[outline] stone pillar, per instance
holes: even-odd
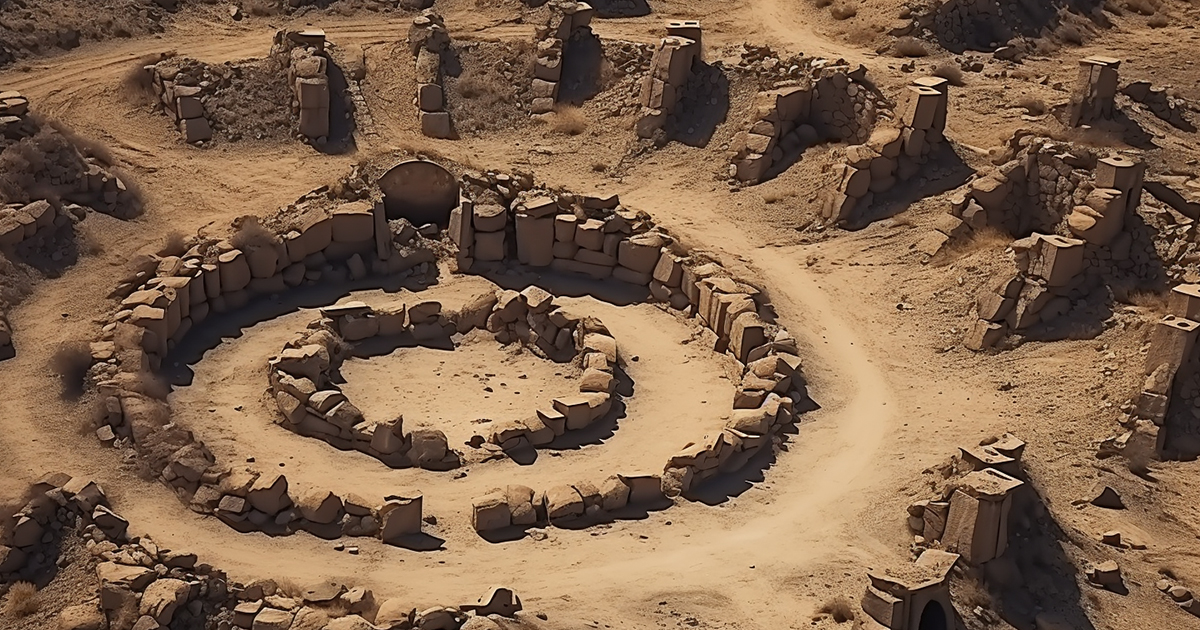
[[[1112,117],[1115,106],[1115,96],[1118,86],[1118,69],[1121,62],[1115,58],[1100,56],[1091,56],[1080,61],[1080,67],[1076,87],[1069,110],[1071,126],[1077,126],[1099,119],[1108,119]]]
[[[1014,492],[1024,483],[1011,476],[994,469],[988,468],[971,473],[963,478],[961,487],[953,493],[942,542],[946,549],[958,553],[970,564],[979,565],[1002,555],[1007,546],[1008,534],[1008,519]]]

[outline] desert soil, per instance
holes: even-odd
[[[104,250],[38,287],[10,316],[20,352],[0,365],[6,408],[0,419],[0,496],[14,504],[29,482],[51,468],[98,479],[135,530],[169,546],[190,549],[239,580],[286,575],[300,583],[333,577],[422,603],[472,600],[495,582],[511,586],[555,628],[606,627],[794,628],[836,624],[816,611],[834,597],[860,598],[867,569],[908,563],[911,534],[904,528],[905,505],[930,493],[927,471],[965,446],[1010,430],[1029,442],[1025,461],[1053,516],[1078,539],[1061,541],[1075,561],[1108,559],[1089,538],[1127,522],[1150,537],[1149,550],[1122,555],[1122,569],[1140,587],[1127,597],[1091,588],[1079,602],[1094,628],[1184,628],[1196,622],[1151,588],[1162,567],[1200,585],[1197,463],[1156,463],[1153,484],[1093,455],[1097,442],[1117,432],[1117,407],[1140,387],[1145,340],[1157,313],[1151,308],[1120,304],[1098,338],[1026,344],[1003,354],[973,354],[960,346],[978,284],[1004,265],[1002,242],[982,245],[941,264],[923,264],[911,247],[945,205],[936,198],[919,201],[901,215],[856,232],[810,230],[830,155],[820,147],[778,179],[756,187],[732,189],[724,180],[728,141],[750,119],[744,98],[706,149],[674,145],[631,159],[631,118],[589,118],[585,132],[567,136],[534,124],[451,141],[426,140],[416,128],[410,59],[402,51],[410,13],[249,17],[237,23],[206,8],[177,14],[162,34],[91,43],[70,52],[22,61],[0,72],[0,87],[24,92],[37,111],[108,147],[147,197],[147,214],[127,224],[97,214],[86,220]],[[262,404],[266,359],[317,315],[307,307],[246,325],[185,367],[194,377],[171,395],[177,415],[225,461],[277,462],[294,482],[367,495],[422,492],[444,549],[418,553],[363,539],[358,557],[306,534],[276,538],[239,532],[185,509],[167,488],[145,480],[86,431],[87,407],[61,396],[50,360],[60,341],[93,338],[112,304],[106,297],[132,253],[155,248],[171,232],[220,231],[236,215],[269,213],[317,186],[333,182],[361,158],[419,152],[482,168],[533,170],[541,181],[579,191],[607,190],[766,288],[783,324],[800,339],[812,395],[818,404],[763,472],[732,481],[723,496],[585,530],[548,529],[546,538],[490,544],[467,527],[470,497],[512,482],[543,486],[661,462],[691,437],[719,428],[733,388],[723,360],[696,342],[689,324],[650,306],[615,306],[587,296],[567,301],[604,319],[621,345],[635,393],[617,427],[576,448],[543,451],[531,467],[505,460],[471,464],[464,475],[389,469],[373,459],[283,431]],[[323,155],[298,142],[227,143],[200,150],[181,144],[164,116],[127,98],[122,80],[138,58],[168,50],[211,63],[265,56],[275,29],[318,24],[338,47],[361,46],[368,62],[367,100],[379,134],[350,155]],[[516,356],[487,340],[453,350],[408,349],[346,363],[346,390],[370,418],[402,413],[410,426],[439,425],[457,448],[482,426],[474,420],[513,418],[571,387],[569,373],[533,356]],[[1027,122],[1013,103],[1028,93],[1052,103],[1066,101],[1078,58],[1101,52],[1123,58],[1122,81],[1145,77],[1200,102],[1194,59],[1196,7],[1169,1],[1170,26],[1153,30],[1129,14],[1080,45],[1057,48],[1024,63],[1021,77],[971,73],[953,93],[947,136],[966,147],[993,147]],[[824,9],[800,0],[652,1],[652,16],[596,21],[601,38],[654,43],[666,19],[702,19],[706,48],[716,54],[744,42],[864,64],[886,94],[907,82],[901,60],[874,52],[900,2],[862,2],[856,18],[837,22]],[[511,21],[519,4],[437,0],[455,40],[530,41],[534,24]],[[1094,508],[1072,506],[1101,474],[1137,497],[1120,522]],[[469,295],[487,282],[453,276],[427,295]],[[1196,135],[1163,131],[1162,144],[1196,161]],[[366,292],[343,297],[382,303],[403,296]],[[948,54],[915,60],[926,72]],[[624,166],[606,175],[596,163]]]

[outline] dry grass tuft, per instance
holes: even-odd
[[[188,248],[188,238],[182,231],[176,230],[172,230],[165,236],[157,254],[164,257],[169,256],[181,256],[187,252]]]
[[[1168,301],[1168,294],[1164,292],[1160,292],[1140,290],[1136,290],[1129,293],[1127,298],[1129,304],[1150,310],[1155,313],[1166,314]]]
[[[852,4],[837,4],[830,7],[830,12],[833,18],[837,20],[845,20],[857,16],[857,6]]]
[[[234,247],[245,251],[251,251],[266,247],[273,247],[277,241],[275,235],[265,228],[256,219],[243,221],[240,228],[230,241]]]
[[[591,168],[593,172],[604,173],[608,171],[609,167],[606,163],[598,161],[591,163]]]
[[[126,73],[122,80],[122,90],[126,97],[132,102],[139,105],[148,105],[157,102],[153,87],[153,78],[151,73],[145,68],[162,60],[163,55],[154,55],[147,55],[135,60]]]
[[[923,43],[911,37],[905,37],[898,38],[893,45],[893,52],[896,57],[924,57],[929,54],[927,49]]]
[[[932,73],[935,76],[946,79],[952,86],[962,86],[965,84],[963,72],[959,66],[950,62],[945,62],[938,65]]]
[[[978,579],[969,579],[964,580],[957,585],[956,593],[957,599],[963,603],[970,611],[977,607],[989,610],[993,608],[993,603],[991,595]]]
[[[36,586],[28,582],[16,582],[9,589],[4,601],[4,611],[6,615],[15,618],[25,617],[39,611],[40,603]]]
[[[553,132],[561,134],[574,136],[582,134],[587,128],[587,120],[580,108],[569,105],[561,105],[556,108],[551,128]]]
[[[820,613],[829,614],[837,624],[844,623],[855,619],[854,607],[846,597],[842,596],[838,596],[828,601],[819,610]]]

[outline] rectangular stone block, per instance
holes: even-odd
[[[553,251],[555,243],[555,221],[552,217],[533,218],[523,213],[517,213],[515,222],[518,258],[521,263],[536,267],[546,267],[550,265],[554,257]]]

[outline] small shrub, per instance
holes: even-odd
[[[599,173],[607,172],[609,167],[606,163],[597,161],[592,163],[591,166],[592,171]]]
[[[857,8],[855,5],[847,4],[836,4],[830,8],[830,12],[833,18],[837,20],[845,20],[857,16]]]
[[[1025,109],[1028,115],[1035,116],[1043,115],[1046,111],[1045,103],[1042,100],[1028,94],[1017,101],[1017,106]]]
[[[1159,14],[1152,17],[1148,20],[1148,25],[1152,28],[1163,28],[1169,25],[1169,19],[1165,15]]]
[[[62,342],[52,357],[51,363],[54,370],[59,374],[65,393],[71,397],[77,397],[82,394],[84,388],[86,374],[91,365],[92,359],[90,348],[87,343],[80,341]]]
[[[846,597],[842,596],[838,596],[827,602],[821,607],[819,612],[830,615],[836,623],[844,623],[855,619],[854,608]]]
[[[965,84],[962,69],[956,64],[950,62],[946,62],[938,65],[934,70],[932,74],[935,76],[946,79],[952,86],[962,86]]]
[[[155,102],[152,73],[146,70],[146,66],[157,62],[159,56],[147,56],[136,60],[126,73],[122,81],[122,89],[126,96],[133,102],[140,105],[147,105]]]
[[[96,256],[103,254],[105,250],[103,243],[99,240],[94,231],[88,226],[81,223],[75,227],[79,249],[83,253],[87,255]]]
[[[1128,294],[1128,301],[1130,304],[1148,309],[1156,313],[1166,313],[1167,309],[1168,296],[1164,292],[1144,291],[1133,291]]]
[[[230,241],[234,247],[245,251],[250,251],[274,245],[276,240],[274,235],[260,224],[257,220],[248,220],[243,222],[240,228]]]
[[[958,585],[957,594],[960,601],[970,609],[981,608],[988,610],[992,609],[993,604],[991,595],[983,585],[976,579],[965,579]]]
[[[894,44],[893,49],[895,56],[902,57],[924,57],[928,55],[928,51],[923,43],[911,37],[900,37]]]
[[[9,589],[4,601],[4,610],[7,615],[14,618],[25,617],[38,611],[40,604],[36,586],[28,582],[16,582]]]
[[[157,252],[159,256],[181,256],[188,251],[188,241],[184,233],[178,230],[173,230],[164,237],[162,245]]]
[[[555,113],[551,128],[553,132],[572,136],[581,134],[587,129],[587,122],[586,118],[578,107],[566,105],[557,107]]]

